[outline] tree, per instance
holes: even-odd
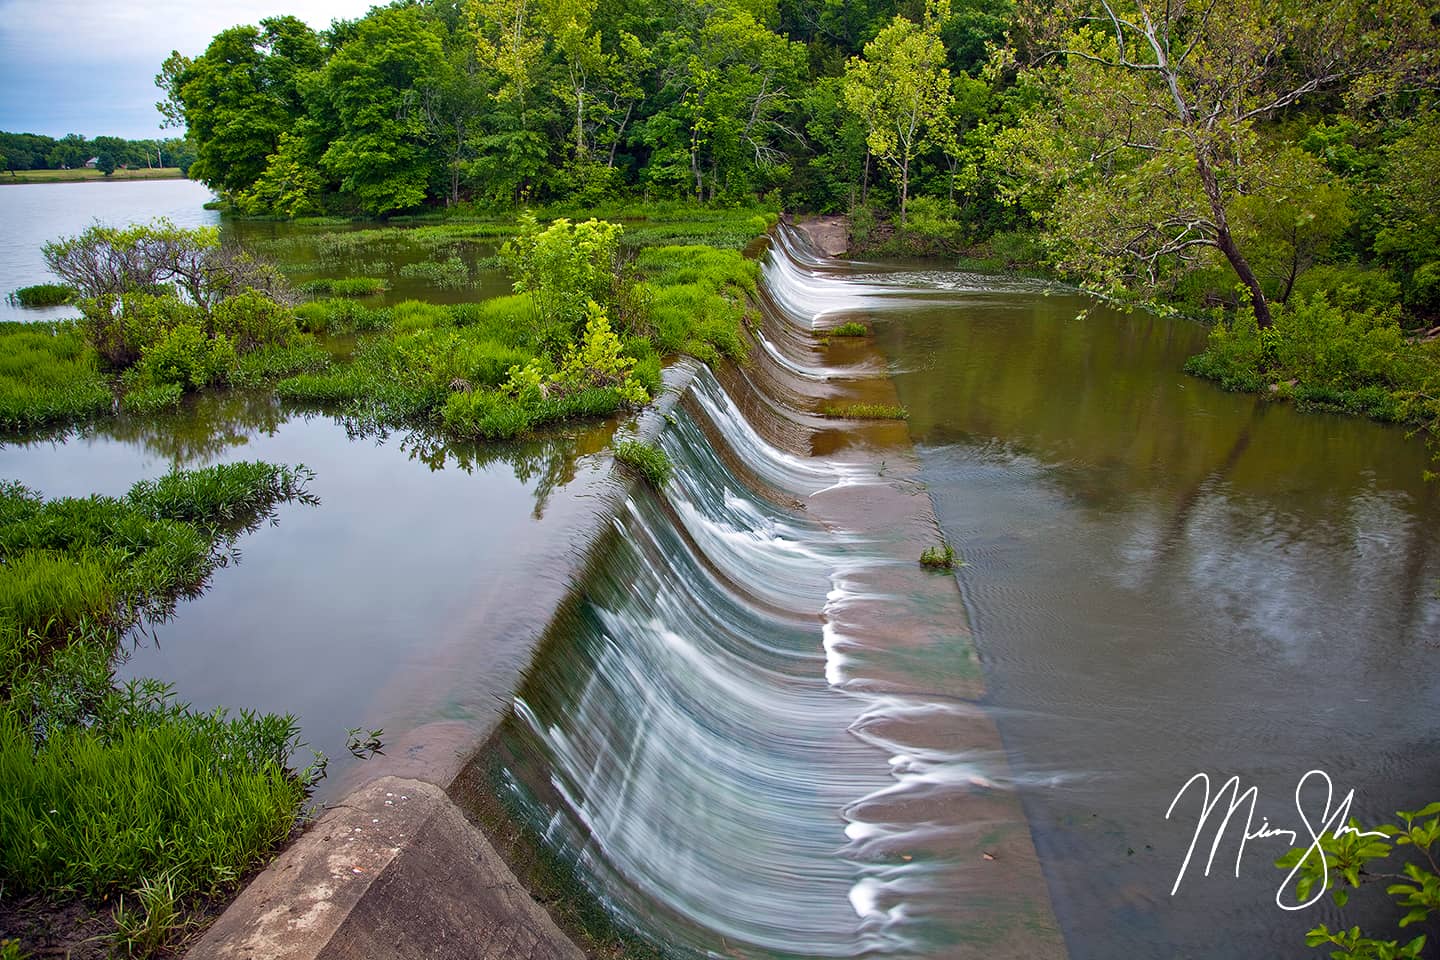
[[[953,138],[945,120],[952,102],[950,76],[939,28],[949,14],[949,0],[927,0],[923,22],[919,24],[898,15],[864,49],[863,57],[852,57],[846,66],[844,92],[847,107],[863,120],[867,130],[867,143],[874,156],[893,167],[899,182],[902,228],[906,223],[913,160],[929,145],[952,145]]]
[[[332,56],[323,73],[322,89],[339,125],[319,164],[339,181],[341,194],[349,196],[365,213],[380,214],[417,207],[426,200],[428,186],[435,174],[436,156],[430,145],[423,106],[427,92],[436,82],[445,61],[438,23],[419,6],[379,8],[358,23],[354,38]]]
[[[196,158],[190,169],[194,177],[229,195],[248,189],[264,172],[269,157],[277,152],[280,135],[290,130],[306,112],[301,89],[308,75],[324,65],[326,53],[314,31],[293,16],[262,19],[260,27],[238,26],[218,33],[202,55],[185,66],[183,57],[172,54],[161,71],[161,88],[170,95],[158,105],[163,115],[177,98],[196,147]]]
[[[1320,4],[1292,0],[1177,0],[1155,8],[1143,0],[1071,0],[1062,4],[1027,0],[1019,6],[1017,34],[1030,46],[1030,80],[1047,89],[1051,101],[995,145],[994,157],[1011,171],[1012,183],[1035,176],[1050,184],[1058,199],[1049,226],[1057,246],[1077,251],[1070,265],[1111,280],[1152,283],[1169,269],[1193,266],[1204,250],[1218,251],[1247,290],[1259,325],[1268,328],[1272,319],[1265,289],[1231,222],[1235,200],[1263,189],[1276,147],[1257,132],[1256,124],[1320,91],[1338,88],[1380,67],[1380,62],[1405,45],[1383,36],[1398,8],[1415,6],[1406,0],[1329,0]]]

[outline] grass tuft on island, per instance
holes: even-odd
[[[114,947],[139,934],[158,948],[187,925],[186,916],[206,898],[224,894],[292,832],[309,782],[287,766],[300,741],[294,717],[197,711],[176,701],[168,685],[148,679],[116,684],[113,667],[119,646],[137,625],[167,618],[180,598],[198,593],[240,533],[265,521],[282,502],[315,502],[306,490],[310,471],[261,463],[233,463],[139,482],[124,497],[46,499],[14,482],[0,485],[0,786],[8,799],[0,808],[0,870],[9,896],[38,899],[41,930],[46,911],[77,900],[89,903],[115,931]],[[19,933],[35,948],[53,931],[0,929],[0,938]]]
[[[908,411],[904,406],[869,403],[840,403],[821,406],[820,412],[823,417],[834,419],[869,420],[906,420],[910,416]]]
[[[77,298],[78,292],[74,287],[67,284],[58,284],[48,283],[22,287],[13,291],[7,298],[11,302],[22,307],[35,308],[59,306],[71,303]]]

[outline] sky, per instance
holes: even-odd
[[[199,55],[217,32],[231,26],[258,22],[261,18],[289,12],[317,28],[327,27],[332,19],[361,17],[372,4],[372,0],[149,0],[0,0],[0,130],[61,136],[73,132],[89,137],[111,135],[134,139],[178,135],[178,131],[162,132],[154,104],[161,94],[152,81],[172,49],[190,56]]]

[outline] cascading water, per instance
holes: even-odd
[[[963,942],[992,956],[995,942],[1017,942],[1034,957],[1055,953],[1047,904],[993,725],[973,700],[982,688],[951,584],[938,607],[910,556],[897,557],[893,530],[873,530],[822,507],[847,498],[910,506],[913,492],[865,458],[797,457],[762,437],[710,371],[702,369],[658,438],[676,470],[663,492],[641,487],[626,502],[515,699],[513,715],[497,736],[502,785],[515,810],[623,926],[673,954],[761,957],[954,956]],[[788,264],[785,282],[769,279],[770,294],[794,306],[809,263],[791,236],[770,262]],[[1005,850],[1014,870],[1000,883],[985,874],[981,849]],[[947,626],[934,627],[898,610],[940,609]],[[711,438],[769,495],[746,488]]]

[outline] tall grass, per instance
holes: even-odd
[[[284,755],[294,740],[293,720],[285,718],[283,731],[271,720],[248,715],[235,719],[165,709],[134,714],[103,729],[79,727],[56,730],[37,748],[31,730],[11,711],[0,712],[0,782],[7,790],[6,802],[0,805],[0,872],[15,893],[79,894],[94,897],[139,887],[148,878],[168,873],[181,896],[211,893],[234,883],[291,831],[305,792],[302,784],[285,772]],[[268,755],[257,759],[250,746],[258,746]]]
[[[15,290],[6,298],[21,307],[47,307],[63,305],[74,301],[78,293],[75,288],[67,284],[56,284],[48,283],[23,287]]]
[[[73,321],[55,323],[0,323],[0,430],[14,431],[75,422],[109,411],[113,404],[113,396],[99,369],[96,355]]]

